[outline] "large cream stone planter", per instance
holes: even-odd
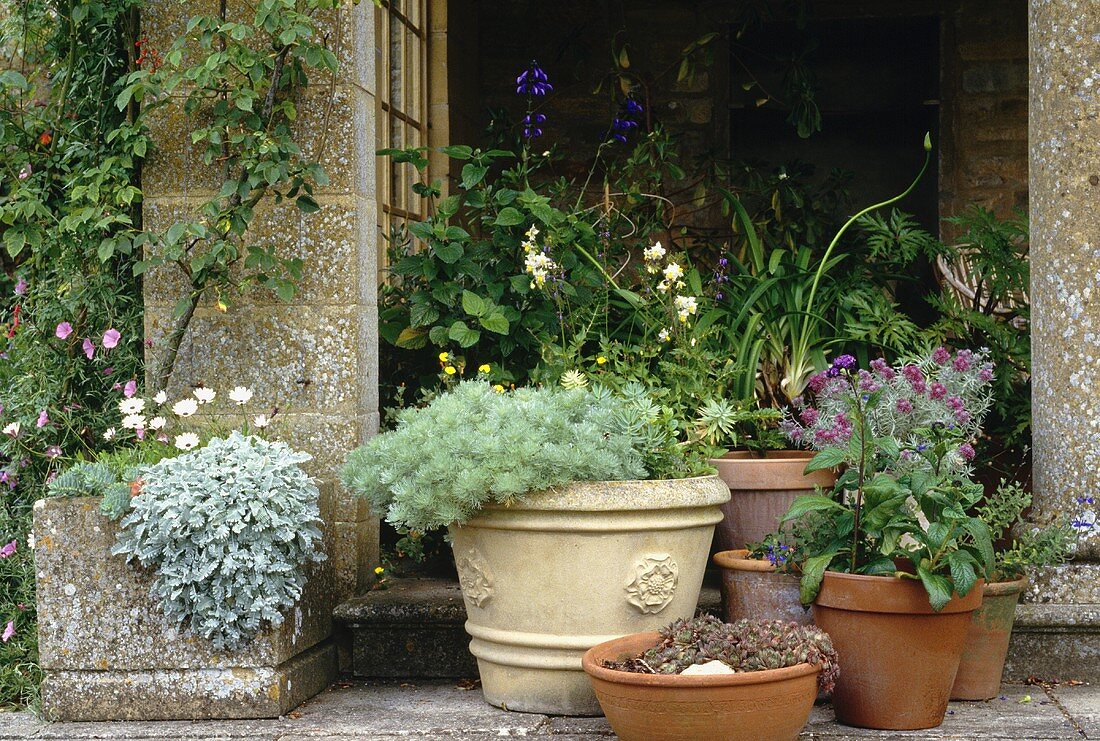
[[[470,650],[477,660],[485,699],[493,705],[516,711],[572,715],[600,715],[600,706],[582,667],[582,656],[592,646],[624,635],[657,629],[675,619],[694,615],[715,524],[723,518],[720,506],[730,498],[728,487],[716,476],[676,480],[579,483],[532,495],[510,506],[489,506],[463,526],[452,526],[453,548],[468,617],[466,628],[471,637]]]

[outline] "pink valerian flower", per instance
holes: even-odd
[[[109,328],[104,334],[102,340],[102,344],[105,349],[113,349],[118,345],[121,338],[120,332],[113,328]]]
[[[84,353],[89,360],[93,359],[95,354],[95,346],[89,338],[84,338],[82,345],[82,349]]]
[[[58,324],[55,330],[55,336],[60,339],[64,340],[74,331],[70,323],[66,321]]]
[[[0,548],[0,559],[11,557],[17,552],[17,540],[13,539],[13,540],[1,547]]]
[[[946,347],[940,346],[932,353],[932,360],[938,365],[945,365],[950,361],[951,357],[950,351]]]
[[[962,458],[968,461],[972,461],[976,457],[976,452],[973,446],[969,443],[965,443],[958,448],[958,451]]]
[[[904,378],[908,381],[915,392],[920,393],[924,393],[926,389],[926,382],[923,373],[919,367],[912,364],[903,367],[901,372]]]
[[[123,389],[123,393],[124,397],[129,398],[133,397],[136,393],[137,387],[136,380],[131,379],[124,385]]]
[[[14,620],[10,620],[7,624],[2,634],[0,634],[0,641],[6,643],[13,637],[15,633]]]
[[[937,381],[930,384],[929,395],[931,399],[936,400],[943,398],[947,395],[947,387]]]

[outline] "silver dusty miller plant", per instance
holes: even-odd
[[[286,446],[234,432],[227,438],[216,438],[198,450],[141,469],[142,489],[133,499],[133,508],[123,520],[114,552],[156,570],[153,590],[169,618],[189,625],[193,633],[211,640],[217,649],[234,650],[248,643],[265,624],[278,625],[283,621],[283,611],[299,599],[306,581],[305,564],[326,558],[318,549],[321,536],[317,486],[298,465],[311,458]]]
[[[818,682],[822,692],[831,692],[839,673],[836,652],[828,635],[814,626],[800,626],[792,622],[742,620],[736,623],[725,623],[709,614],[691,619],[680,619],[661,629],[659,643],[638,657],[616,662],[604,662],[608,668],[637,673],[662,674],[679,674],[691,666],[716,660],[725,663],[737,673],[777,669],[808,663],[821,666]]]

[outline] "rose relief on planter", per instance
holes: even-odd
[[[660,627],[673,618],[689,618],[695,611],[713,530],[730,492],[716,476],[673,478],[689,472],[674,437],[650,422],[645,394],[618,395],[601,388],[525,388],[509,392],[496,391],[488,382],[468,381],[435,398],[427,407],[403,411],[396,429],[376,436],[352,454],[342,472],[346,485],[369,500],[373,510],[400,528],[418,530],[448,526],[468,617],[471,652],[477,659],[486,701],[509,710],[591,716],[601,712],[580,660],[587,649],[603,640]]]
[[[981,605],[983,581],[995,564],[990,525],[971,513],[983,497],[983,487],[972,480],[970,466],[982,419],[990,404],[993,369],[981,351],[959,350],[956,354],[942,347],[926,357],[894,367],[876,359],[869,370],[857,370],[852,356],[841,356],[809,382],[812,398],[789,414],[783,426],[793,440],[809,444],[818,451],[807,470],[846,466],[832,493],[799,497],[784,519],[811,535],[799,544],[802,601],[814,605],[814,622],[831,636],[838,653],[841,673],[833,698],[837,719],[848,725],[895,730],[930,728],[942,724],[973,611]]]
[[[837,655],[827,634],[811,626],[800,626],[784,621],[740,621],[728,625],[709,615],[689,620],[678,620],[656,632],[639,633],[599,644],[586,652],[583,665],[616,736],[625,741],[670,741],[684,739],[723,739],[728,741],[795,740],[807,720],[819,691],[830,693],[838,676]]]

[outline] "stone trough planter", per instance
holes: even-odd
[[[336,652],[332,639],[333,578],[330,560],[314,565],[303,597],[280,626],[262,633],[248,647],[233,653],[217,653],[208,641],[179,631],[165,618],[151,592],[152,574],[109,553],[116,540],[117,524],[99,513],[100,497],[42,499],[33,508],[40,662],[44,673],[41,695],[43,716],[53,721],[216,719],[279,717],[330,685],[336,674]],[[327,522],[331,513],[332,486],[322,486],[321,514]],[[326,532],[325,553],[332,553],[331,533]]]
[[[582,667],[582,656],[592,646],[624,635],[658,629],[677,618],[691,617],[695,612],[714,527],[722,518],[720,506],[730,498],[728,488],[715,476],[675,480],[578,483],[531,495],[511,506],[489,506],[464,525],[451,527],[456,562],[468,617],[466,628],[471,637],[470,652],[476,656],[486,701],[509,710],[567,715],[600,715],[600,706]]]

